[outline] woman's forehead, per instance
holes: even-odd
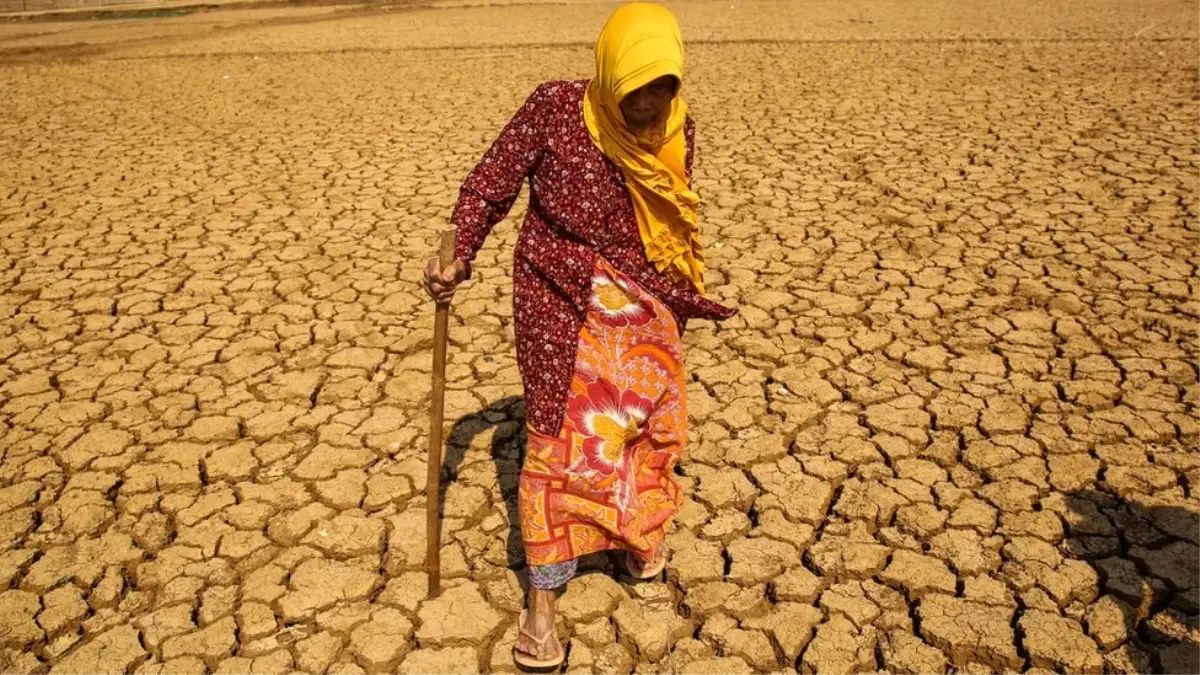
[[[673,75],[663,75],[643,85],[634,91],[644,90],[660,86],[668,86],[675,87],[680,79]]]

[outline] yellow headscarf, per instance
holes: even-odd
[[[658,270],[689,281],[703,293],[704,258],[697,227],[698,195],[690,189],[686,173],[686,143],[684,129],[688,104],[677,94],[667,117],[657,128],[637,136],[626,127],[618,105],[626,95],[660,77],[672,75],[682,83],[683,49],[678,22],[667,8],[651,3],[636,2],[621,6],[609,17],[595,45],[596,76],[589,84],[583,105],[584,118],[594,144],[621,169],[630,192],[647,258]]]

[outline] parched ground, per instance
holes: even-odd
[[[1198,18],[1192,1],[693,1],[674,4],[690,42],[688,92],[701,128],[697,170],[715,294],[743,310],[722,328],[698,324],[688,334],[693,432],[681,479],[687,490],[665,583],[630,584],[597,558],[561,599],[569,672],[1195,672],[1200,641],[1198,356]],[[512,506],[523,440],[519,378],[512,351],[509,266],[520,206],[484,248],[475,280],[456,302],[451,353],[443,560],[448,589],[438,601],[424,600],[424,484],[431,312],[417,285],[463,176],[526,94],[542,79],[588,76],[591,41],[612,4],[546,4],[260,9],[113,21],[0,23],[0,670],[49,673],[508,672],[524,573]]]

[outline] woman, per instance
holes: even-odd
[[[445,269],[432,259],[425,272],[426,289],[438,301],[448,301],[459,283],[470,277],[471,263],[493,225],[506,216],[528,177],[532,192],[514,256],[514,311],[517,355],[526,397],[528,444],[519,490],[521,528],[531,580],[527,611],[522,613],[514,658],[528,669],[561,665],[565,651],[554,631],[555,592],[573,576],[580,555],[622,549],[631,576],[644,580],[656,576],[666,564],[660,546],[683,497],[671,474],[686,445],[687,418],[680,332],[688,319],[724,320],[735,312],[703,297],[704,258],[697,232],[697,195],[689,188],[695,128],[681,95],[683,52],[677,21],[667,9],[653,4],[630,3],[614,11],[596,43],[596,75],[591,81],[546,83],[537,88],[466,179],[452,217],[457,229],[457,262]]]

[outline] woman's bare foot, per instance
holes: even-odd
[[[636,578],[643,579],[647,577],[647,572],[652,571],[654,572],[648,576],[653,576],[661,571],[666,561],[666,554],[664,547],[660,546],[649,561],[643,561],[639,558],[631,553],[626,554],[626,563],[630,574]]]
[[[520,628],[515,647],[516,651],[537,661],[554,661],[562,656],[562,645],[555,632],[555,603],[556,591],[531,588],[528,595],[526,611],[523,615],[524,623]]]

